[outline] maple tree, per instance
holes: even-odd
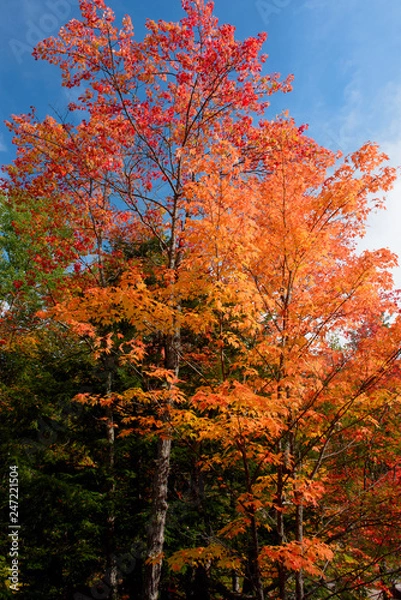
[[[91,120],[83,120],[74,135],[71,127],[48,118],[42,123],[34,123],[34,115],[14,118],[13,128],[18,137],[19,155],[9,173],[11,180],[21,179],[21,165],[36,165],[32,173],[24,172],[24,190],[45,196],[62,220],[74,221],[74,240],[58,244],[57,255],[68,261],[84,246],[86,253],[96,252],[99,258],[97,266],[103,269],[101,256],[110,234],[107,229],[112,217],[114,227],[122,215],[123,225],[126,218],[110,200],[114,195],[123,200],[131,215],[128,219],[128,230],[139,226],[159,240],[165,257],[166,281],[163,300],[168,299],[171,315],[165,318],[173,323],[165,335],[165,367],[178,373],[179,360],[180,328],[177,317],[181,302],[173,288],[182,250],[180,244],[187,216],[182,196],[183,186],[194,177],[191,170],[181,170],[185,155],[196,153],[204,154],[211,141],[226,131],[240,141],[249,122],[249,111],[261,113],[267,104],[264,97],[282,87],[277,77],[261,77],[258,56],[264,36],[241,43],[235,41],[233,26],[218,27],[210,4],[183,3],[188,15],[179,25],[148,22],[149,35],[140,43],[134,42],[131,21],[126,17],[119,32],[112,24],[115,17],[102,1],[81,3],[82,21],[73,20],[61,30],[59,38],[46,40],[37,47],[35,55],[60,65],[63,75],[63,84],[71,88],[85,81],[86,89],[73,109],[86,109]],[[155,598],[159,580],[166,511],[167,478],[172,440],[162,437],[159,446],[159,473],[156,477],[153,520],[149,535],[148,595]],[[160,202],[152,188],[164,184],[169,187],[165,201]],[[71,190],[75,201],[71,207]]]
[[[200,458],[205,468],[218,473],[224,493],[233,494],[238,509],[233,522],[224,526],[219,533],[220,541],[197,552],[181,550],[171,560],[172,566],[215,559],[218,566],[234,564],[241,572],[242,551],[227,551],[227,539],[249,535],[248,576],[257,599],[277,585],[280,598],[305,598],[305,581],[321,576],[346,590],[348,585],[364,582],[388,551],[395,561],[399,546],[389,530],[388,516],[377,515],[377,487],[383,485],[383,498],[394,498],[387,487],[388,480],[397,481],[398,450],[385,466],[370,443],[370,450],[380,464],[380,477],[363,482],[357,467],[349,474],[340,463],[354,450],[366,457],[364,443],[366,436],[379,437],[391,404],[398,415],[398,391],[399,321],[386,322],[386,316],[398,314],[397,296],[392,291],[391,269],[396,259],[386,250],[356,254],[356,237],[362,234],[370,204],[380,205],[381,200],[372,201],[369,194],[388,189],[395,176],[391,168],[377,169],[387,157],[370,144],[350,156],[328,177],[336,157],[301,134],[290,120],[265,124],[260,133],[273,166],[265,177],[247,180],[247,215],[251,236],[247,238],[242,225],[240,240],[223,227],[235,226],[235,205],[243,216],[234,187],[226,186],[228,220],[219,222],[219,237],[207,235],[208,215],[193,225],[203,230],[197,251],[203,244],[215,259],[220,255],[220,273],[215,274],[225,286],[219,297],[221,373],[223,382],[198,389],[193,397],[189,416],[176,416],[192,436],[220,444],[213,460],[208,453]],[[214,173],[192,187],[194,194],[204,203],[205,196],[222,209],[225,175],[220,163]],[[374,544],[367,553],[369,521],[384,529],[380,550]],[[229,471],[241,465],[242,494],[229,480]],[[392,518],[399,524],[399,503],[393,503]],[[361,527],[364,533],[357,541],[349,533]],[[315,584],[315,594],[327,584]],[[220,187],[211,185],[214,178],[221,181]],[[344,561],[346,552],[350,553],[348,566]],[[216,294],[210,294],[211,302],[216,302]],[[202,415],[196,418],[194,405]],[[263,576],[271,582],[265,586]]]
[[[143,590],[145,600],[156,600],[160,591],[168,504],[173,490],[168,473],[181,461],[202,484],[192,498],[179,490],[176,502],[194,503],[202,514],[202,533],[194,534],[189,548],[183,538],[169,558],[173,581],[184,568],[194,569],[194,585],[205,598],[211,592],[227,598],[290,598],[323,597],[355,590],[377,580],[387,585],[379,565],[396,572],[401,508],[396,492],[399,481],[399,308],[390,273],[397,259],[387,250],[358,253],[356,242],[363,234],[369,211],[383,206],[382,194],[389,190],[396,176],[375,144],[369,143],[345,159],[319,146],[286,115],[266,121],[269,94],[290,89],[291,80],[261,74],[265,57],[260,54],[265,35],[237,42],[232,25],[219,25],[210,3],[183,1],[186,16],[178,23],[147,21],[147,36],[136,42],[128,16],[118,30],[112,12],[102,0],[80,0],[82,18],[65,24],[58,36],[39,43],[34,55],[60,67],[64,86],[79,88],[80,96],[68,109],[83,116],[77,125],[51,117],[39,120],[33,111],[9,122],[18,152],[4,182],[14,235],[26,242],[24,273],[15,278],[13,294],[18,296],[34,286],[41,298],[31,319],[50,323],[87,349],[86,359],[104,373],[102,385],[74,397],[106,425],[107,568],[110,597],[120,597],[116,551],[116,497],[122,484],[116,457],[116,443],[140,435],[156,443],[152,490],[148,489],[149,519]],[[174,458],[173,441],[190,456]],[[18,322],[16,310],[8,316]]]

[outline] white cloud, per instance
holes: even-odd
[[[374,140],[378,142],[381,148],[389,157],[391,165],[398,168],[401,164],[401,81],[392,81],[379,92],[374,100],[376,107],[375,116],[380,124],[374,134]],[[387,194],[386,210],[371,215],[369,219],[369,229],[362,245],[366,248],[374,249],[383,247],[388,248],[399,256],[401,261],[401,171],[399,171],[398,178],[392,191]],[[393,271],[396,287],[401,289],[401,265]]]
[[[345,155],[355,150],[363,143],[367,141],[377,142],[382,150],[389,156],[391,166],[398,167],[401,163],[401,73],[398,80],[394,79],[373,93],[367,88],[366,81],[360,70],[356,69],[348,84],[344,90],[343,103],[336,114],[322,125],[322,142],[334,150],[340,149]],[[388,248],[399,256],[401,261],[401,171],[392,191],[386,194],[386,210],[381,210],[371,214],[368,220],[367,233],[359,245],[359,249],[371,249]],[[396,287],[401,289],[401,265],[392,271]]]
[[[7,147],[4,141],[4,135],[2,134],[0,134],[0,152],[5,152],[7,151]]]

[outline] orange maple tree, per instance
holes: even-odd
[[[245,174],[235,174],[236,156],[230,168],[222,168],[222,161],[203,160],[203,178],[190,187],[189,196],[201,205],[201,217],[192,227],[199,234],[195,260],[207,262],[214,287],[208,296],[215,318],[215,352],[222,381],[201,388],[192,396],[191,421],[185,415],[182,425],[191,437],[194,427],[200,439],[218,442],[220,449],[212,460],[208,454],[201,457],[204,467],[218,472],[223,488],[234,495],[238,512],[234,521],[219,532],[222,546],[216,548],[220,566],[222,554],[237,565],[246,560],[250,585],[257,598],[264,598],[264,590],[278,587],[280,599],[294,593],[297,599],[305,598],[305,581],[314,576],[316,593],[331,582],[343,589],[374,577],[373,571],[384,558],[395,560],[400,547],[389,530],[388,515],[379,516],[375,505],[379,492],[392,503],[393,528],[399,529],[399,504],[387,487],[390,480],[397,486],[398,435],[394,433],[393,457],[385,465],[372,441],[368,454],[363,446],[367,437],[379,440],[390,424],[385,417],[393,406],[392,418],[398,420],[398,364],[400,341],[397,295],[393,292],[390,270],[397,258],[386,250],[357,253],[357,239],[362,236],[369,211],[382,205],[381,193],[387,191],[394,180],[394,170],[384,165],[388,158],[373,144],[366,145],[337,165],[335,156],[303,135],[290,119],[261,124],[254,141],[264,145],[266,175],[250,174],[245,160]],[[225,540],[247,533],[249,537],[249,553],[228,552]],[[363,461],[379,461],[381,474],[367,483],[361,476]],[[235,485],[227,485],[227,475],[242,463],[242,494]],[[172,565],[194,561],[194,555],[181,550],[171,560]],[[345,471],[342,461],[354,451],[359,456],[350,474]],[[370,537],[377,526],[382,530],[379,550]],[[195,559],[210,561],[210,548]],[[349,529],[364,531],[354,539]],[[369,534],[369,521],[375,523]],[[353,486],[346,484],[354,476]]]

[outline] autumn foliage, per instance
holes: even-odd
[[[13,215],[12,230],[25,249],[26,264],[10,292],[13,302],[1,325],[9,342],[32,290],[29,336],[45,324],[85,347],[88,359],[108,374],[104,387],[69,398],[104,421],[109,448],[107,497],[112,507],[123,474],[113,449],[127,439],[146,439],[153,450],[145,469],[134,444],[131,469],[140,478],[151,472],[154,482],[147,489],[148,526],[141,533],[146,542],[144,599],[155,600],[163,585],[173,585],[183,597],[186,571],[202,598],[358,598],[369,587],[390,585],[401,565],[400,436],[400,340],[399,301],[390,274],[398,259],[388,250],[358,251],[370,211],[381,208],[396,177],[386,155],[371,141],[345,158],[320,146],[286,114],[270,119],[267,100],[272,93],[290,91],[291,80],[264,74],[265,56],[260,54],[266,35],[238,42],[232,25],[218,25],[211,3],[183,0],[184,18],[178,23],[148,21],[145,39],[136,42],[129,16],[118,30],[113,13],[101,0],[80,0],[82,18],[65,24],[58,36],[39,43],[34,55],[61,68],[63,86],[79,89],[79,98],[69,106],[71,119],[37,118],[35,112],[13,117],[9,124],[18,151],[14,163],[5,169],[5,208]],[[187,539],[169,517],[169,502],[191,532]],[[111,583],[112,598],[122,597],[123,584],[116,579]],[[109,535],[118,542],[114,514],[108,513]],[[182,484],[186,471],[192,484]]]

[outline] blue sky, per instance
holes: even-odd
[[[401,1],[396,0],[215,0],[215,12],[221,21],[236,25],[238,37],[242,39],[262,31],[268,31],[266,71],[295,74],[294,91],[290,94],[275,97],[270,110],[271,118],[287,108],[299,124],[308,122],[310,135],[328,147],[348,153],[368,140],[375,141],[389,154],[395,167],[401,163]],[[41,116],[56,111],[63,112],[69,100],[66,91],[61,89],[58,69],[30,57],[31,49],[38,39],[56,34],[62,23],[79,14],[78,0],[3,0],[0,27],[0,119],[2,123],[10,114],[27,112],[32,104],[37,107]],[[364,245],[370,247],[389,247],[401,256],[401,180],[388,196],[388,211],[372,218]],[[142,37],[145,18],[176,20],[182,15],[180,0],[108,0],[119,19],[127,12],[131,15],[138,37]],[[1,122],[0,129],[0,163],[8,163],[14,158],[14,152],[8,132]],[[395,276],[397,286],[401,288],[401,269],[396,269]]]

